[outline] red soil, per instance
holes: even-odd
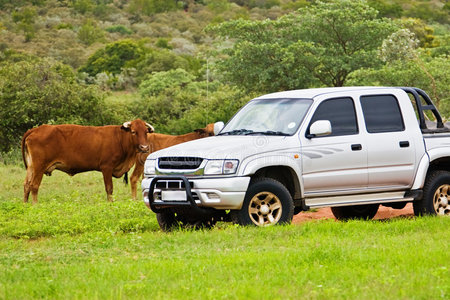
[[[413,204],[409,203],[402,209],[395,209],[387,207],[381,206],[380,207],[374,219],[379,220],[387,219],[397,217],[404,216],[402,217],[409,216],[407,217],[414,216],[412,205]],[[312,220],[325,219],[335,219],[332,213],[330,208],[321,208],[314,212],[302,212],[294,216],[293,221],[294,224],[298,224],[304,222]]]

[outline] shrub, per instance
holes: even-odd
[[[90,20],[89,20],[84,24],[82,25],[78,32],[78,39],[83,43],[86,45],[90,45],[97,41],[98,41],[104,37],[102,30],[98,28],[94,22]]]
[[[159,13],[171,11],[178,9],[178,1],[156,0],[131,0],[129,6],[129,12],[136,14],[143,14],[149,16]]]
[[[165,72],[157,72],[149,76],[149,78],[141,83],[139,87],[142,96],[155,96],[159,94],[168,88],[182,87],[193,81],[194,77],[183,69],[176,69]]]
[[[15,62],[5,62],[0,69],[0,115],[0,151],[7,151],[19,145],[21,137],[25,131],[35,126],[48,123],[70,123],[100,125],[113,120],[103,113],[103,96],[95,86],[86,86],[78,83],[74,72],[70,67],[47,59],[32,59]]]
[[[96,74],[104,72],[114,74],[119,74],[124,67],[134,67],[143,56],[145,52],[144,48],[136,42],[131,40],[124,40],[108,44],[103,48],[97,51],[89,58],[87,62],[79,71],[88,73],[91,76],[95,76]]]
[[[119,33],[123,35],[129,35],[133,33],[133,31],[125,26],[121,25],[113,25],[115,26],[111,26],[105,29],[107,32],[114,33]]]

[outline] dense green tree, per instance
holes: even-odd
[[[199,82],[193,81],[186,84],[176,85],[166,88],[156,95],[143,97],[132,104],[131,110],[133,114],[149,122],[157,128],[158,132],[170,134],[182,134],[203,127],[207,124],[221,120],[226,122],[244,104],[251,99],[251,95],[244,93],[238,89],[216,82]]]
[[[147,80],[142,81],[139,88],[141,95],[146,96],[154,96],[159,94],[168,88],[183,87],[194,80],[194,76],[190,74],[183,69],[176,69],[163,72],[156,72],[149,76]]]
[[[25,131],[35,126],[48,123],[69,123],[98,125],[112,121],[103,111],[103,97],[95,86],[86,86],[78,83],[74,72],[70,67],[47,59],[34,59],[15,62],[3,62],[0,71],[0,120],[0,151],[7,151],[20,145],[20,139]]]
[[[113,74],[120,74],[123,67],[134,67],[143,56],[145,52],[145,48],[135,41],[129,40],[120,41],[108,44],[103,48],[97,51],[89,58],[87,62],[79,71],[88,73],[90,76],[94,76],[99,73],[105,72]]]
[[[391,20],[377,18],[377,11],[367,5],[365,1],[336,0],[331,2],[319,2],[273,21],[250,21],[238,20],[223,23],[212,28],[213,32],[224,38],[232,38],[235,42],[233,48],[224,51],[228,58],[219,63],[219,68],[230,83],[242,86],[247,90],[253,90],[263,92],[322,85],[331,86],[342,86],[351,72],[361,68],[377,66],[380,62],[376,57],[377,49],[388,35],[394,31],[396,27]]]

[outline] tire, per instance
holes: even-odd
[[[446,171],[432,171],[427,177],[425,181],[423,192],[423,199],[419,201],[414,201],[413,204],[414,213],[416,216],[425,215],[450,215],[450,172]]]
[[[294,210],[293,200],[289,192],[285,186],[276,180],[268,178],[261,178],[263,179],[258,179],[251,183],[245,196],[241,210],[237,210],[231,211],[231,218],[233,223],[241,225],[250,225],[263,227],[277,224],[288,223],[292,221]]]
[[[180,228],[205,229],[210,229],[214,227],[217,221],[214,217],[208,216],[203,217],[199,218],[192,217],[190,218],[181,214],[175,212],[169,209],[168,209],[160,213],[156,213],[156,217],[159,225],[162,230],[166,232],[172,231],[173,229]]]
[[[170,210],[166,210],[160,213],[156,213],[156,217],[159,225],[162,230],[167,232],[172,230],[177,227],[179,227],[179,221],[178,221],[174,212]]]
[[[379,208],[379,204],[368,204],[364,205],[345,206],[339,207],[332,207],[331,210],[336,219],[340,220],[359,219],[364,219],[369,220],[373,218],[376,214]]]

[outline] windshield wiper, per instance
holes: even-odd
[[[244,134],[247,135],[252,135],[256,134],[267,135],[286,136],[290,136],[290,134],[279,131],[273,131],[267,130],[269,131],[258,131],[256,132],[252,131]]]
[[[235,130],[234,130],[226,132],[222,132],[217,135],[241,135],[248,134],[254,131],[246,129],[237,129]]]

